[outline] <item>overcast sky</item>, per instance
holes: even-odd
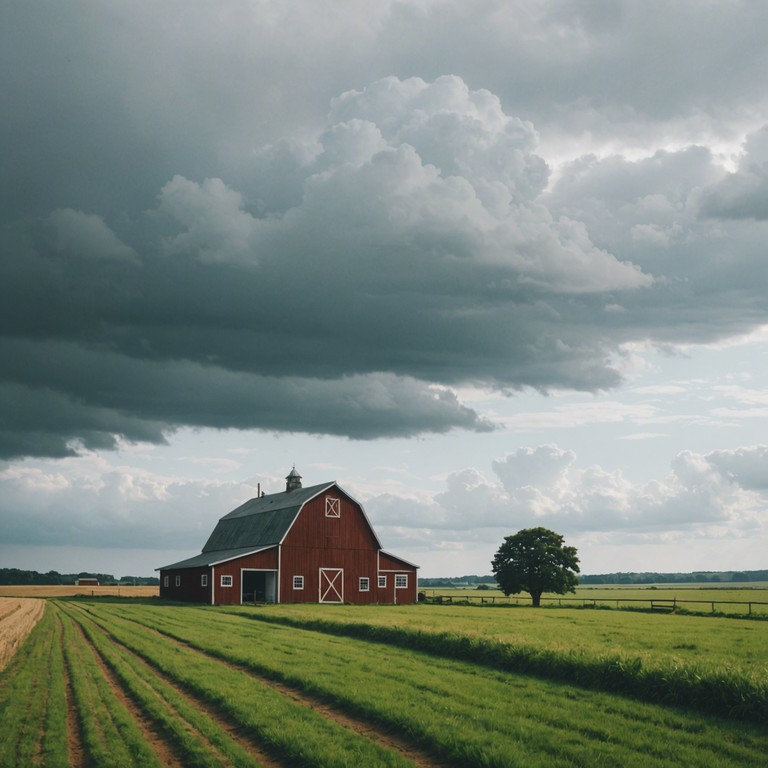
[[[294,462],[306,486],[334,479],[363,504],[386,548],[422,566],[422,577],[486,572],[503,536],[540,524],[558,531],[579,550],[583,572],[723,570],[768,568],[768,333],[768,4],[760,2],[357,2],[351,1],[103,2],[5,0],[0,9],[0,567],[140,575],[200,551],[217,519],[262,489],[279,492]]]

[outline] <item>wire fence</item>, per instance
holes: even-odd
[[[724,613],[751,616],[758,615],[768,617],[768,602],[756,601],[705,600],[670,598],[671,599],[612,597],[608,598],[562,597],[550,597],[542,596],[541,603],[590,608],[606,607],[625,608],[644,608],[651,611],[673,613],[679,608],[696,612]],[[519,605],[532,605],[532,599],[523,595],[506,596],[492,595],[428,595],[424,592],[424,601],[429,603],[454,605],[458,604]],[[697,607],[688,609],[689,604]],[[708,609],[700,606],[708,606]]]

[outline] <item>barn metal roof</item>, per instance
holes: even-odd
[[[200,554],[155,570],[171,570],[209,566],[267,549],[280,544],[290,529],[303,505],[322,492],[334,486],[344,493],[335,481],[253,498],[220,518]],[[371,531],[379,547],[381,547],[375,532],[371,526]],[[363,516],[368,521],[364,511],[360,506]]]
[[[257,548],[249,547],[244,547],[227,550],[220,550],[213,552],[203,553],[181,561],[155,569],[156,570],[172,570],[197,567],[212,566],[243,556],[256,553],[271,547],[261,547]]]
[[[248,547],[253,548],[272,546],[279,544],[287,533],[302,506],[315,496],[336,483],[330,482],[317,485],[253,498],[220,519],[202,550],[203,554],[236,548]]]

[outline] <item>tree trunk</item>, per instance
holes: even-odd
[[[532,603],[532,607],[540,607],[541,596],[542,592],[531,592]]]

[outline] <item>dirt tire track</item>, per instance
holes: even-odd
[[[60,649],[63,659],[67,730],[67,743],[68,763],[71,768],[86,768],[85,753],[82,736],[80,718],[74,700],[69,668],[64,651],[64,639],[63,626],[60,614],[57,609],[56,617],[60,630]]]
[[[184,768],[184,764],[174,746],[170,744],[156,722],[147,716],[143,711],[124,689],[114,673],[108,666],[104,659],[85,634],[80,624],[76,621],[76,628],[85,644],[94,656],[101,672],[108,684],[112,692],[124,707],[128,710],[145,739],[162,765],[171,768]]]
[[[160,678],[178,695],[193,707],[200,711],[231,739],[249,754],[265,768],[286,768],[286,763],[277,761],[272,755],[265,752],[261,744],[257,741],[242,733],[243,726],[228,719],[218,710],[185,689],[174,680],[168,677],[154,665],[117,640],[102,627],[94,623],[95,627],[113,643],[119,647],[137,663],[150,670],[152,674]],[[188,723],[189,727],[201,741],[205,743],[210,750],[226,761],[227,757],[202,733],[195,728],[193,724]],[[153,694],[162,699],[159,693],[153,690]],[[166,638],[160,633],[155,633],[161,637]],[[149,628],[145,628],[149,631],[155,632]],[[172,708],[171,703],[165,703]]]
[[[130,619],[147,630],[182,647],[201,653],[231,668],[244,673],[290,698],[294,701],[349,729],[389,750],[394,751],[412,762],[419,768],[443,768],[444,764],[424,749],[399,737],[380,730],[379,724],[353,716],[319,697],[313,695],[298,687],[263,676],[246,665],[237,663],[206,652],[194,646],[134,620]]]

